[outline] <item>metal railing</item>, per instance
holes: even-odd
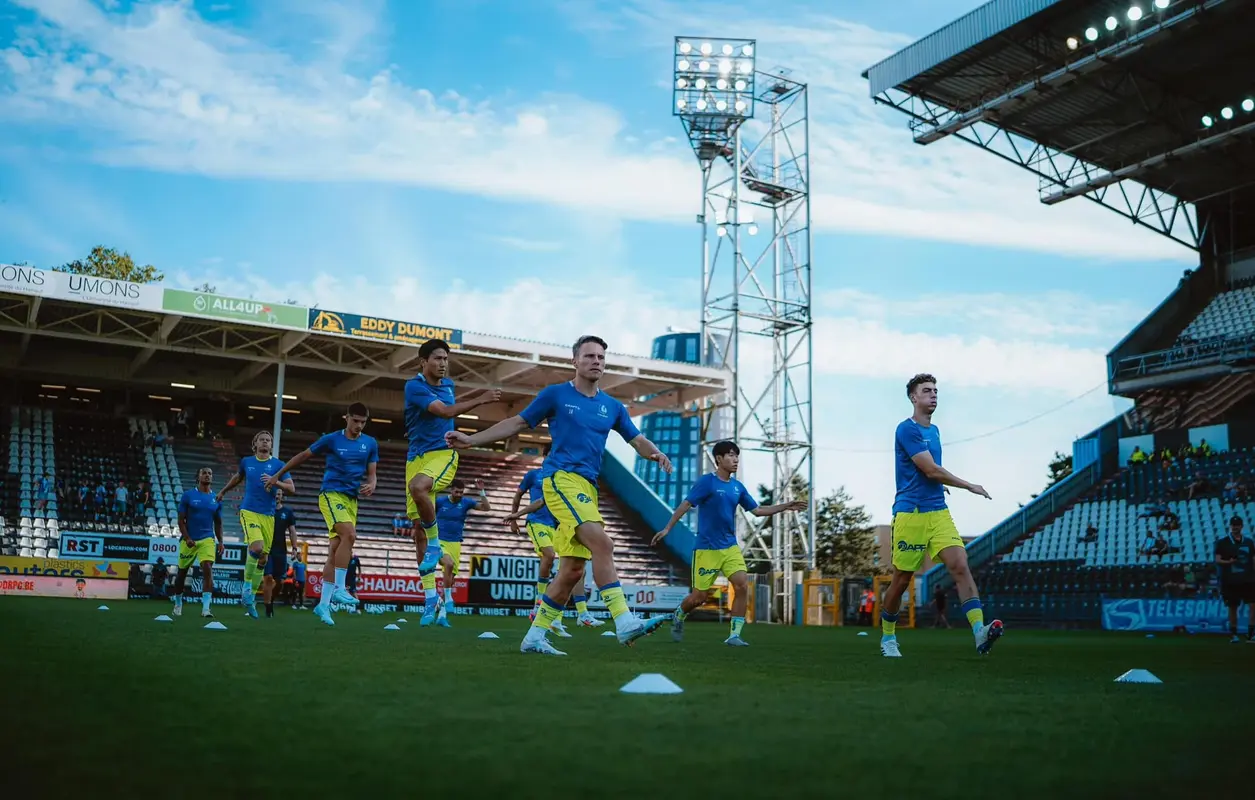
[[[1167,349],[1121,358],[1114,365],[1113,380],[1147,376],[1192,367],[1229,363],[1255,358],[1255,333],[1238,337],[1216,337],[1194,342],[1179,344]]]

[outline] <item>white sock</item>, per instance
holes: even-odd
[[[332,595],[334,592],[334,585],[330,585],[324,580],[321,588],[319,605],[322,606],[330,607]]]
[[[347,568],[335,568],[335,586],[342,589],[345,587],[345,584],[347,572]]]
[[[175,595],[174,600],[174,605],[177,607],[182,607],[183,601],[183,595]]]
[[[203,611],[208,612],[211,606],[212,594],[211,592],[202,592],[202,599]]]

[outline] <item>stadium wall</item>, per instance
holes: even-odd
[[[653,531],[661,530],[670,519],[673,511],[651,488],[636,476],[632,470],[607,451],[603,456],[601,477],[627,508],[634,510]],[[663,541],[672,555],[687,566],[691,567],[695,535],[682,520]]]

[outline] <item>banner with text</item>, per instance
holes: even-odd
[[[322,333],[377,340],[419,346],[431,339],[442,339],[454,348],[460,347],[462,342],[462,330],[349,313],[314,309],[308,311],[308,329]]]
[[[471,555],[468,588],[468,597],[470,605],[499,606],[531,606],[535,600],[540,560],[532,556]],[[688,588],[680,586],[649,586],[625,584],[621,587],[629,606],[635,610],[673,610],[688,593]],[[604,609],[605,605],[593,584],[591,566],[585,570],[585,590],[590,608]]]
[[[12,557],[0,557],[0,575],[11,576],[28,576],[37,575],[110,579],[125,579],[129,573],[127,563],[104,561],[92,561]]]
[[[99,599],[122,600],[127,599],[127,584],[123,581],[73,577],[36,575],[32,576],[0,576],[0,595],[43,597],[75,597],[83,599]]]
[[[1102,620],[1104,629],[1118,631],[1170,631],[1182,629],[1192,632],[1210,631],[1223,632],[1227,629],[1227,609],[1220,598],[1204,599],[1127,599],[1104,600],[1102,606]]]
[[[164,290],[162,308],[167,312],[303,330],[307,329],[308,307],[258,301],[215,294],[168,288]]]
[[[356,595],[361,602],[386,603],[422,603],[426,599],[419,575],[386,575],[364,574],[358,576]],[[320,574],[309,573],[305,589],[306,597],[318,599],[321,595],[322,579]],[[454,582],[453,595],[455,606],[468,603],[466,578],[457,577]],[[443,592],[443,578],[437,575],[437,591]]]
[[[160,285],[135,283],[129,281],[105,279],[28,266],[0,265],[0,291],[92,304],[147,311],[158,311],[162,309],[163,289]]]
[[[155,563],[159,557],[168,565],[177,563],[180,538],[137,535],[107,534],[63,531],[59,538],[59,554],[75,558],[136,563]],[[241,542],[226,543],[222,554],[217,557],[217,563],[226,566],[243,566],[245,562],[246,546]]]

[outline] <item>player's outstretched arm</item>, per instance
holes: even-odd
[[[435,416],[446,419],[452,419],[481,406],[498,402],[501,396],[501,391],[497,389],[484,389],[470,393],[464,400],[448,405],[439,400],[434,400],[428,404],[427,411]]]
[[[651,546],[655,546],[665,538],[684,515],[688,513],[694,506],[688,500],[684,500],[679,504],[668,522],[661,531],[657,532],[650,542]]]
[[[787,511],[801,511],[807,509],[807,503],[802,500],[796,500],[791,502],[767,506],[759,506],[751,512],[754,516],[761,517],[769,517]]]
[[[516,509],[509,515],[505,519],[506,522],[522,519],[544,507],[545,504],[543,499],[539,499],[520,509]]]
[[[235,473],[228,481],[226,485],[217,493],[216,498],[220,503],[222,498],[237,486],[242,483],[245,477],[245,473],[241,470]]]
[[[445,434],[446,443],[453,449],[465,449],[482,446],[507,439],[531,427],[521,416],[517,415],[499,422],[485,430],[472,435],[468,435],[459,431],[450,431]]]
[[[658,463],[665,473],[669,474],[674,470],[669,457],[660,450],[655,444],[642,434],[638,434],[628,442],[642,458]]]
[[[264,482],[267,489],[271,489],[278,485],[284,476],[313,456],[313,453],[307,448],[296,455],[285,464],[274,474],[267,477]]]
[[[929,451],[925,450],[913,456],[912,461],[923,474],[930,479],[949,486],[962,489],[989,499],[992,499],[983,486],[963,480],[936,463]]]
[[[481,479],[476,479],[476,484],[479,490],[479,496],[476,502],[475,510],[483,512],[487,512],[492,510],[491,505],[486,493],[485,482]]]
[[[293,478],[289,475],[285,480],[279,482],[278,486],[284,491],[285,495],[295,495],[296,493],[295,486]]]

